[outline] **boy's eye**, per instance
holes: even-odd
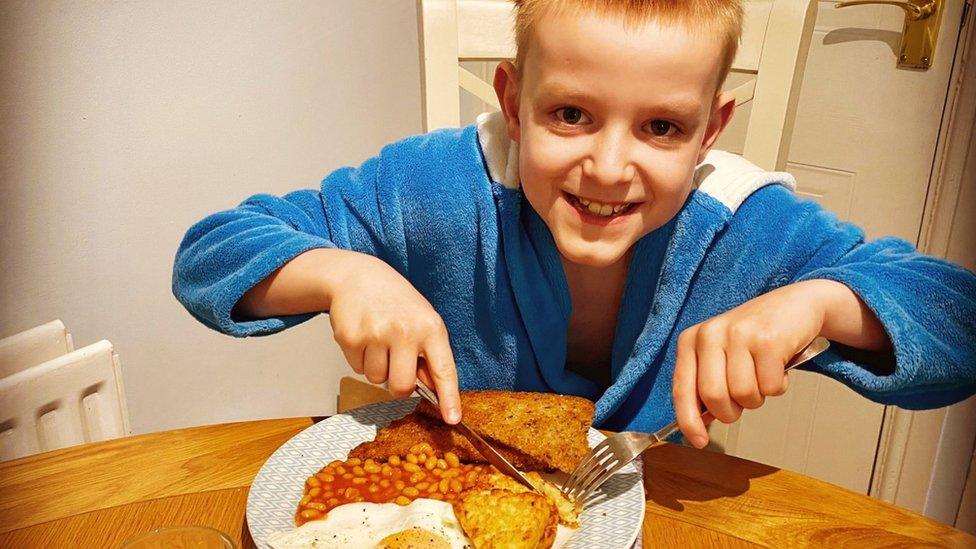
[[[577,125],[588,121],[587,117],[580,109],[572,107],[565,107],[557,110],[555,114],[561,122],[571,125]]]
[[[653,135],[660,137],[668,137],[675,131],[677,131],[677,127],[673,123],[663,120],[654,120],[647,125]]]

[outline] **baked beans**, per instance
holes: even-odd
[[[405,456],[393,455],[382,462],[366,459],[350,458],[344,461],[337,460],[330,463],[306,480],[303,494],[295,516],[295,523],[299,526],[309,521],[324,518],[328,511],[342,504],[360,502],[408,504],[415,499],[426,498],[452,502],[463,491],[472,484],[481,473],[486,472],[486,466],[461,463],[455,453],[449,452],[438,456],[427,443],[413,445]]]

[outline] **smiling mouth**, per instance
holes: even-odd
[[[581,212],[598,217],[609,218],[618,217],[627,214],[635,208],[638,203],[608,203],[600,202],[583,198],[564,191],[563,193],[571,205]]]

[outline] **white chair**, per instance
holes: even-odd
[[[784,170],[787,160],[795,113],[804,67],[817,13],[817,0],[746,0],[743,38],[731,71],[753,76],[733,89],[738,107],[751,102],[751,112],[742,155],[758,166],[770,170]],[[457,127],[460,123],[459,89],[466,90],[490,106],[499,109],[492,85],[458,65],[464,61],[498,61],[513,58],[515,50],[512,26],[512,3],[507,0],[418,0],[423,116],[426,131],[444,127]]]
[[[0,340],[0,380],[30,367],[66,354],[74,350],[72,339],[61,320],[55,320],[48,323]]]
[[[4,374],[0,381],[0,461],[88,442],[111,439],[131,434],[126,401],[118,357],[111,343],[104,340],[74,351],[71,338],[60,321],[54,322],[0,340],[0,370]]]

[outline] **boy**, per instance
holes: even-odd
[[[874,400],[914,408],[948,405],[976,392],[976,277],[961,268],[916,254],[907,243],[889,239],[864,244],[860,231],[792,194],[791,176],[764,172],[735,155],[708,151],[733,115],[734,98],[720,91],[740,38],[741,9],[735,0],[517,0],[517,59],[499,66],[494,83],[503,112],[482,116],[475,126],[409,138],[386,148],[357,169],[343,168],[324,179],[320,191],[299,191],[280,198],[258,194],[235,209],[210,216],[191,228],[177,253],[173,291],[195,317],[211,327],[236,336],[269,334],[328,310],[336,339],[353,369],[399,396],[411,393],[417,376],[436,386],[446,422],[460,420],[458,389],[504,388],[577,394],[597,401],[596,424],[608,429],[652,431],[676,417],[684,435],[698,448],[708,443],[700,406],[725,423],[786,390],[785,362],[820,333],[837,344],[812,366]]]

